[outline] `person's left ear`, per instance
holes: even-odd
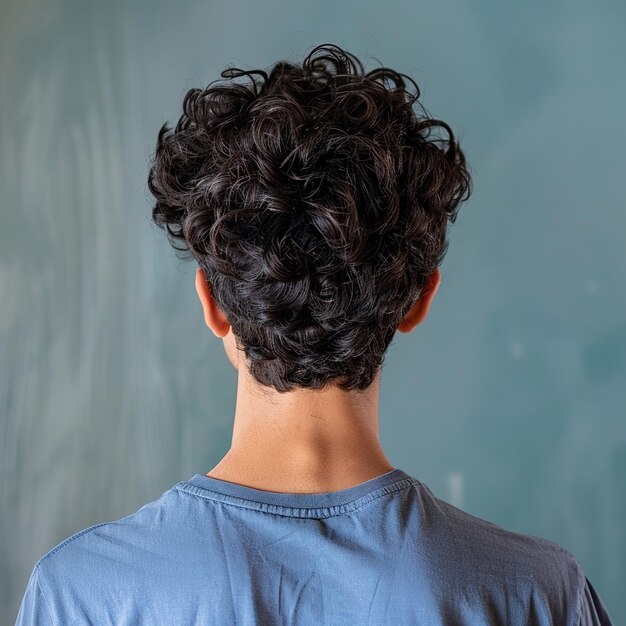
[[[223,338],[227,335],[230,329],[230,325],[225,315],[217,305],[213,297],[211,286],[207,280],[206,275],[203,269],[198,267],[196,271],[195,282],[195,287],[203,309],[205,323],[217,337]]]

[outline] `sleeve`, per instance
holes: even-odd
[[[580,591],[578,613],[578,626],[614,626],[609,616],[606,608],[594,587],[584,573],[582,573],[583,585]]]
[[[54,626],[52,616],[39,582],[39,568],[36,564],[32,572],[23,597],[16,620],[15,626]]]

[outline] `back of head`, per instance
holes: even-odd
[[[297,388],[321,389],[333,383],[343,390],[365,390],[372,382],[401,320],[419,297],[429,275],[441,264],[447,250],[447,224],[455,221],[460,203],[470,197],[471,180],[464,156],[448,124],[430,117],[421,103],[417,113],[414,108],[421,92],[410,77],[384,67],[365,72],[359,59],[338,47],[327,43],[312,50],[300,65],[280,60],[270,71],[229,68],[221,73],[222,78],[248,77],[244,83],[233,81],[189,90],[184,97],[183,112],[174,129],[162,125],[147,185],[155,199],[153,221],[166,231],[175,250],[191,255],[205,271],[215,301],[228,319],[240,350],[245,352],[250,372],[259,384],[284,392]],[[431,136],[433,130],[445,129],[447,137]],[[412,95],[406,88],[405,78],[416,88]]]

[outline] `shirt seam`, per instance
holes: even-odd
[[[35,581],[41,595],[50,617],[51,622],[53,626],[55,625],[55,621],[50,607],[42,587],[40,583],[40,577],[39,575],[41,571],[40,566],[40,561],[36,565],[36,570]]]
[[[582,567],[579,562],[575,559],[577,567],[578,573],[578,582],[579,580],[578,589],[577,606],[576,615],[575,626],[580,626],[582,622],[582,604],[583,594],[585,583],[585,576]]]
[[[96,524],[82,530],[72,535],[64,540],[40,558],[36,564],[37,567],[45,560],[50,557],[60,549],[72,541],[78,538],[84,534],[93,530],[97,528],[112,523],[109,521]]]
[[[218,501],[222,503],[257,511],[261,513],[283,517],[306,519],[322,519],[346,515],[358,510],[383,496],[420,484],[416,479],[409,477],[400,480],[344,503],[319,507],[297,507],[273,504],[251,499],[246,499],[212,490],[205,487],[198,487],[185,482],[179,483],[174,487],[178,490],[209,501]],[[212,496],[204,495],[202,491],[210,492]],[[354,504],[362,500],[361,505]],[[280,509],[287,511],[281,513]],[[257,506],[251,506],[252,502]],[[326,511],[320,515],[320,511]]]

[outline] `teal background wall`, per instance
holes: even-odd
[[[275,0],[271,2],[4,0],[0,5],[0,470],[0,622],[11,624],[35,560],[63,539],[90,525],[128,515],[178,481],[213,468],[229,447],[237,378],[219,342],[204,325],[194,286],[194,265],[177,260],[161,232],[151,225],[146,170],[160,124],[178,119],[185,90],[208,85],[227,66],[266,67],[283,58],[298,60],[318,43],[337,43],[358,55],[369,69],[382,64],[414,76],[430,113],[449,122],[471,162],[475,191],[451,231],[442,284],[426,322],[409,335],[397,334],[386,359],[381,388],[381,440],[392,463],[424,481],[440,497],[473,514],[514,530],[556,540],[579,558],[616,623],[626,623],[626,219],[624,185],[626,170],[626,5],[619,0],[502,1],[343,2]]]

